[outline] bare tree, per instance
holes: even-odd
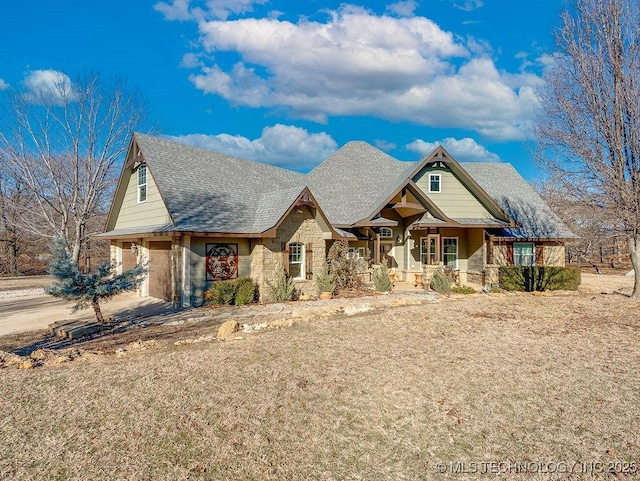
[[[607,245],[607,254],[615,248],[615,233],[619,230],[619,226],[615,225],[616,218],[610,219],[607,211],[598,199],[580,197],[574,188],[568,188],[556,176],[552,176],[537,187],[540,194],[553,211],[557,213],[561,220],[580,238],[566,245],[569,262],[574,262],[579,266],[584,261],[593,267],[599,275],[600,265],[604,265],[604,246]]]
[[[640,4],[635,0],[577,0],[575,8],[563,14],[561,26],[555,36],[559,52],[555,57],[555,63],[546,76],[546,86],[540,91],[541,117],[536,130],[541,155],[563,184],[574,191],[577,197],[589,203],[597,203],[627,238],[631,261],[635,271],[635,283],[632,297],[636,297],[640,291],[640,15]]]
[[[144,103],[136,92],[129,89],[121,78],[106,83],[96,74],[83,75],[72,80],[64,74],[55,72],[52,80],[42,87],[26,86],[21,90],[8,91],[4,101],[0,132],[0,150],[5,158],[0,170],[15,183],[25,188],[33,203],[33,210],[19,219],[19,228],[49,238],[58,236],[65,240],[73,261],[78,263],[83,246],[99,229],[91,228],[91,220],[105,213],[118,176],[117,166],[128,146],[129,139],[134,129],[145,119],[146,111]]]

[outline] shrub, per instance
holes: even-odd
[[[390,292],[392,289],[392,284],[390,279],[386,260],[381,263],[380,267],[376,269],[373,273],[373,279],[374,285],[377,291],[382,292]]]
[[[450,292],[451,288],[453,282],[451,278],[446,275],[442,269],[437,269],[434,273],[430,281],[430,287],[435,291],[442,294]]]
[[[243,305],[250,304],[254,302],[258,299],[258,287],[252,278],[248,277],[244,277],[237,280],[237,289],[234,301],[235,305]]]
[[[451,288],[451,292],[458,294],[472,294],[476,293],[476,290],[469,286],[454,286]]]
[[[293,280],[288,278],[283,266],[281,264],[276,268],[274,282],[272,283],[266,279],[266,283],[271,302],[282,302],[291,300],[294,294],[295,288]]]
[[[529,292],[551,290],[577,290],[581,282],[581,274],[579,269],[568,267],[544,266],[501,266],[499,269],[499,286],[505,290],[514,291],[524,291]]]
[[[361,283],[360,273],[363,260],[349,256],[348,247],[348,242],[345,240],[340,240],[333,243],[329,250],[327,257],[327,261],[329,266],[329,272],[335,281],[337,290],[353,288],[359,287]]]
[[[251,277],[243,277],[234,280],[220,281],[215,282],[205,293],[204,297],[212,303],[218,305],[222,304],[233,305],[240,305],[252,303],[257,299],[257,286]]]
[[[332,295],[335,291],[336,287],[336,283],[333,277],[329,272],[329,267],[325,262],[320,270],[314,275],[318,294],[320,294],[323,292],[330,292]]]

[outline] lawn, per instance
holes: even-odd
[[[0,371],[0,479],[263,480],[364,480],[477,479],[483,475],[472,471],[513,471],[501,479],[615,479],[603,471],[615,468],[620,479],[637,479],[639,475],[623,476],[625,471],[640,470],[640,304],[624,296],[592,294],[539,296],[509,295],[455,297],[423,305],[373,311],[350,317],[313,318],[286,329],[244,334],[242,340],[159,347],[122,357],[111,355],[89,362],[76,361],[55,367]],[[538,472],[574,470],[574,476]]]

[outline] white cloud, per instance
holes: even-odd
[[[180,65],[181,67],[188,68],[205,67],[204,63],[200,59],[199,55],[192,52],[190,52],[183,55]]]
[[[233,67],[210,62],[189,76],[192,83],[203,92],[220,96],[236,105],[283,109],[292,115],[318,122],[326,122],[329,116],[348,116],[369,115],[397,121],[408,121],[433,127],[468,128],[494,139],[506,140],[523,139],[530,137],[530,125],[537,102],[533,90],[540,78],[532,74],[499,72],[487,53],[491,47],[471,38],[464,43],[426,17],[399,18],[388,15],[376,15],[360,7],[344,5],[338,10],[329,12],[327,22],[299,21],[295,23],[275,18],[247,18],[231,21],[199,21],[201,47],[208,53],[220,51],[235,53],[238,57]],[[478,9],[481,1],[470,2]]]
[[[415,11],[419,5],[417,1],[413,0],[403,0],[386,6],[388,11],[395,14],[399,16],[408,17],[413,16]]]
[[[253,6],[265,4],[269,0],[207,0],[206,2],[189,0],[171,0],[168,2],[160,1],[155,4],[154,9],[159,12],[168,20],[204,20],[213,18],[225,20],[231,15],[236,14],[244,14],[253,11]]]
[[[189,7],[190,3],[190,0],[172,0],[172,3],[162,2],[157,2],[153,8],[157,11],[163,14],[166,20],[177,20],[182,21],[191,19],[192,17]]]
[[[30,72],[23,81],[26,90],[25,97],[29,102],[37,104],[46,104],[63,105],[76,99],[77,95],[74,89],[71,79],[65,73],[55,70],[50,69],[48,70],[35,70]]]
[[[374,139],[374,144],[377,148],[385,151],[389,151],[393,150],[397,148],[397,144],[389,142],[384,140],[376,139],[375,141]]]
[[[429,142],[419,139],[405,146],[406,149],[422,156],[425,156],[433,151],[437,146],[442,145],[457,161],[468,162],[496,162],[501,160],[498,155],[489,151],[483,146],[477,143],[474,139],[468,138],[457,139],[449,137],[440,141],[434,142]]]
[[[454,3],[454,7],[464,11],[470,12],[480,8],[483,6],[483,0],[466,0],[461,2],[455,1]]]
[[[323,133],[310,133],[305,129],[299,127],[277,124],[273,126],[264,128],[260,138],[252,140],[244,136],[225,134],[210,135],[204,134],[192,134],[167,137],[182,143],[242,158],[249,159],[298,170],[303,170],[313,167],[334,153],[337,149],[337,145],[330,135]]]
[[[9,88],[9,84],[6,82],[1,78],[0,79],[0,91],[3,90],[5,90]]]

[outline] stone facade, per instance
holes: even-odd
[[[545,245],[543,248],[543,252],[544,264],[547,266],[556,266],[565,267],[565,245]]]
[[[306,279],[295,281],[296,289],[306,294],[315,294],[315,284],[312,278],[312,273],[318,271],[326,259],[326,233],[321,227],[308,207],[301,207],[293,210],[277,229],[275,238],[261,239],[252,240],[252,252],[251,275],[259,285],[261,299],[268,299],[266,280],[273,280],[276,268],[288,264],[287,246],[293,243],[302,243],[305,247],[303,262],[305,269]],[[309,252],[312,257],[310,265],[308,261]]]

